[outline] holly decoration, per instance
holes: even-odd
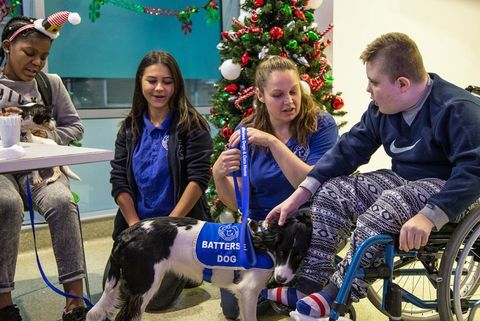
[[[18,16],[18,11],[21,10],[22,2],[19,0],[14,0],[10,1],[4,0],[0,0],[0,23],[6,16],[10,16],[13,17]]]
[[[240,66],[240,73],[228,73],[228,79],[222,78],[213,85],[215,89],[212,98],[213,106],[210,110],[209,121],[218,129],[218,133],[214,138],[214,153],[212,157],[212,164],[225,149],[229,138],[241,120],[254,112],[254,78],[256,68],[261,61],[271,55],[277,55],[289,58],[297,64],[301,78],[310,89],[311,94],[324,110],[336,117],[338,126],[342,126],[346,123],[340,119],[346,112],[342,110],[344,103],[339,93],[332,93],[333,78],[331,66],[327,60],[323,51],[331,42],[324,37],[334,27],[330,24],[327,29],[319,31],[313,17],[314,9],[306,7],[308,0],[245,0],[241,6],[244,12],[239,19],[233,17],[231,27],[227,30],[222,31],[220,43],[217,47],[221,58],[221,66],[230,59],[230,65]],[[220,202],[212,179],[206,194],[214,217],[218,217],[225,209],[224,205]]]
[[[178,10],[163,8],[146,6],[125,0],[91,0],[89,7],[89,17],[92,22],[94,22],[101,17],[100,12],[101,6],[108,4],[121,8],[139,13],[141,13],[158,16],[176,16],[181,23],[181,28],[185,35],[189,34],[192,30],[192,23],[191,18],[192,14],[200,12],[198,8],[194,6],[190,7],[190,6],[183,10]],[[208,24],[212,24],[220,19],[220,15],[217,2],[214,0],[209,0],[202,8],[206,13],[206,20]],[[20,0],[13,0],[16,2],[20,2]]]

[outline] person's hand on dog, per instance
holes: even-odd
[[[418,213],[407,221],[403,225],[400,232],[399,241],[399,250],[407,252],[413,249],[417,249],[417,251],[421,247],[426,245],[430,234],[434,226],[430,219],[420,213]]]
[[[272,209],[268,214],[265,219],[266,225],[271,224],[269,223],[278,219],[278,225],[282,226],[288,218],[294,215],[301,205],[308,201],[310,199],[311,195],[310,191],[302,187],[299,187],[284,201]]]
[[[240,157],[241,157],[239,149],[233,148],[234,149],[229,149],[221,153],[220,155],[214,164],[212,169],[212,173],[214,177],[225,177],[231,173],[240,170]]]
[[[265,147],[270,147],[271,143],[278,139],[275,136],[260,130],[250,127],[249,127],[247,131],[248,141],[249,144]],[[233,133],[229,139],[229,148],[238,146],[240,139],[240,131],[238,130]]]

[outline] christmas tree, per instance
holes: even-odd
[[[332,89],[333,78],[331,74],[331,67],[323,52],[324,48],[330,45],[330,41],[325,41],[324,36],[333,28],[331,24],[324,32],[318,33],[313,13],[315,5],[313,1],[309,6],[309,0],[246,0],[241,7],[243,12],[238,19],[233,18],[231,30],[221,32],[222,39],[218,46],[222,63],[220,69],[223,78],[215,84],[215,91],[212,98],[213,106],[210,111],[209,121],[219,129],[219,133],[214,139],[214,149],[212,165],[224,149],[229,137],[242,119],[254,111],[253,100],[254,90],[253,86],[256,67],[265,56],[276,55],[289,58],[297,63],[301,78],[302,90],[309,92],[322,107],[327,112],[337,117],[345,116],[345,111],[340,110],[343,106],[343,101],[339,93],[333,94]],[[212,214],[216,219],[221,214],[225,207],[218,198],[212,179],[207,194],[212,210]],[[339,126],[345,125],[344,121],[337,120]]]

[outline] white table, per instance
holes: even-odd
[[[34,170],[44,168],[66,165],[70,165],[95,162],[108,161],[113,159],[113,151],[101,149],[68,146],[27,143],[19,143],[25,150],[26,154],[22,158],[8,160],[0,159],[0,173]],[[82,238],[82,246],[83,258],[85,262],[85,287],[87,298],[91,301],[90,289],[84,249],[83,248],[83,235]],[[0,144],[0,149],[4,148]],[[41,266],[39,263],[39,268],[41,271]]]
[[[97,162],[113,160],[113,151],[101,149],[80,147],[55,145],[51,145],[31,143],[20,143],[27,153],[21,158],[10,160],[4,160],[0,159],[0,173],[4,173],[37,169],[58,166]]]

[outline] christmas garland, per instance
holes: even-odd
[[[21,0],[14,0],[12,1],[0,0],[0,21],[4,21],[2,20],[7,16],[12,16],[12,17],[16,16],[15,9],[16,7],[21,6]]]
[[[191,32],[192,28],[191,14],[200,12],[198,8],[194,6],[190,7],[190,6],[183,10],[178,10],[146,6],[123,0],[92,0],[89,6],[89,17],[92,22],[95,22],[100,16],[100,9],[103,4],[110,4],[125,9],[140,13],[158,16],[176,16],[181,23],[181,28],[186,36]],[[218,20],[220,16],[217,4],[215,0],[210,0],[202,7],[206,12],[206,20],[208,24],[211,24]]]

